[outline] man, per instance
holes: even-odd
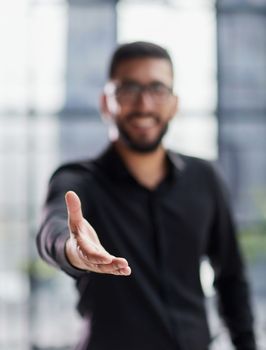
[[[210,338],[204,307],[204,299],[199,276],[199,266],[203,256],[208,256],[215,270],[215,286],[218,293],[222,314],[230,332],[235,348],[239,350],[254,350],[255,346],[247,285],[244,275],[242,259],[238,248],[234,226],[222,186],[211,166],[206,161],[166,151],[161,142],[169,122],[177,112],[178,100],[173,91],[173,68],[170,56],[164,49],[152,43],[136,42],[119,46],[113,56],[110,67],[109,80],[105,88],[101,102],[102,113],[116,128],[116,137],[107,149],[96,159],[64,165],[55,172],[51,180],[44,212],[43,222],[38,237],[38,247],[42,257],[75,278],[80,297],[78,309],[87,324],[87,330],[77,349],[82,350],[173,350],[205,350],[209,348]]]

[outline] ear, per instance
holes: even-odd
[[[179,110],[179,99],[177,95],[174,95],[173,98],[174,99],[173,102],[173,114],[176,114]]]
[[[106,124],[108,127],[108,129],[109,138],[112,142],[118,138],[118,130],[115,124],[115,115],[113,111],[112,110],[112,103],[115,103],[109,100],[111,99],[104,92],[100,97],[100,105],[101,115],[103,120]]]
[[[101,114],[104,119],[109,119],[110,117],[110,112],[108,108],[107,97],[103,92],[100,97],[100,108]]]
[[[173,94],[172,98],[170,110],[170,115],[172,116],[171,119],[175,117],[175,116],[179,110],[179,100],[178,96],[174,95]]]
[[[114,120],[119,112],[120,111],[120,107],[115,98],[113,95],[109,95],[103,92],[103,93],[100,98],[100,102],[101,112],[103,116],[107,121],[110,120]]]

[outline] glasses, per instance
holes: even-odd
[[[166,102],[173,93],[172,88],[165,85],[163,83],[157,82],[146,85],[139,84],[134,82],[126,82],[114,87],[113,92],[116,97],[117,101],[121,103],[136,103],[142,93],[147,93],[154,103],[158,104],[162,104]]]

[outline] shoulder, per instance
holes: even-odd
[[[184,180],[190,182],[188,183],[193,183],[197,186],[201,185],[215,192],[220,190],[228,192],[227,186],[223,177],[217,161],[213,160],[208,160],[201,158],[183,154],[171,151],[168,153],[170,158],[179,172],[180,176],[184,178]]]
[[[208,174],[215,176],[215,173],[219,171],[218,170],[217,163],[216,162],[193,156],[183,154],[172,151],[168,151],[168,153],[169,157],[179,171],[186,173],[189,172],[195,173],[193,172],[200,172]]]
[[[84,160],[79,160],[74,162],[64,163],[57,167],[51,176],[49,182],[50,186],[64,189],[66,187],[80,186],[84,184],[88,185],[93,182],[95,177],[94,174],[94,159],[86,159]]]
[[[91,173],[93,166],[93,161],[92,159],[88,159],[86,160],[81,160],[73,162],[65,163],[64,163],[57,167],[57,169],[53,172],[52,177],[52,178],[59,175],[60,174],[64,174],[68,173],[79,174]]]

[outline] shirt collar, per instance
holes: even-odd
[[[116,150],[112,142],[103,153],[95,161],[97,165],[105,169],[105,171],[109,172],[110,176],[119,180],[126,179],[124,178],[129,178],[133,179],[132,175],[131,175],[122,159]],[[177,176],[183,171],[185,167],[185,163],[181,156],[177,153],[170,150],[166,150],[167,158],[169,162],[169,177],[173,179]]]
[[[170,162],[178,173],[182,172],[185,168],[185,163],[181,155],[177,153],[170,150],[167,150],[167,156]]]

